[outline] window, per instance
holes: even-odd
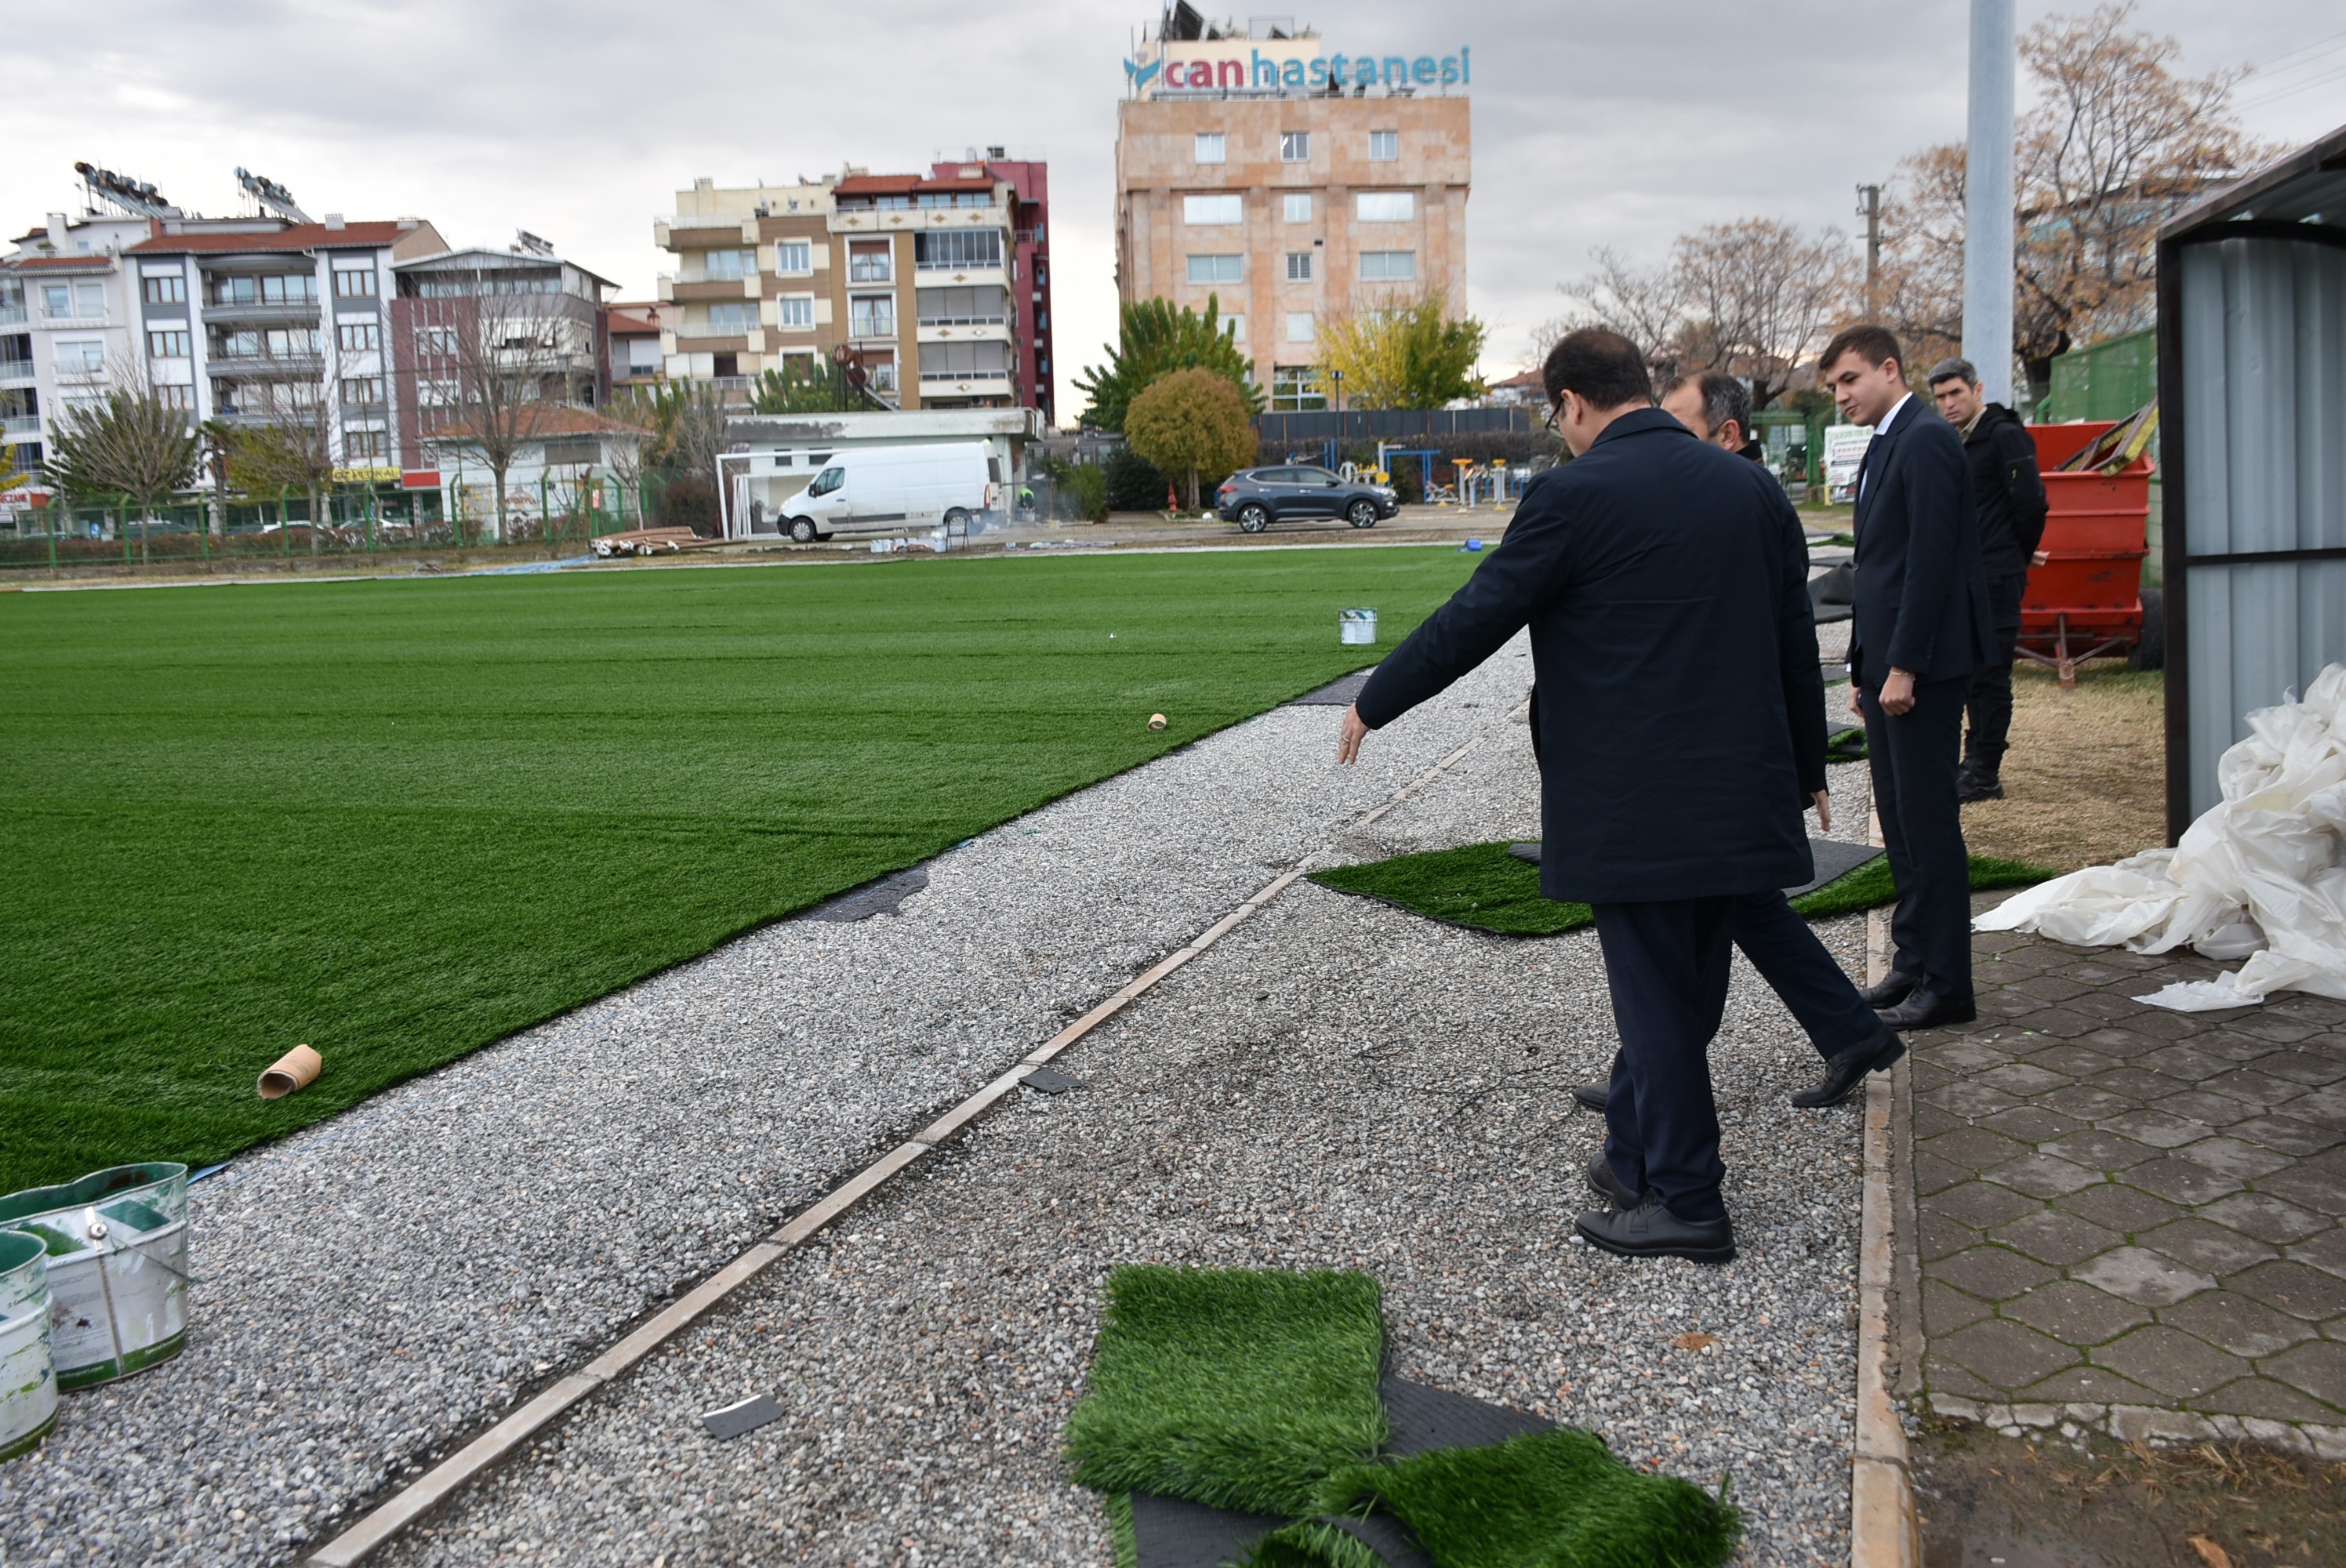
[[[1309,161],[1310,153],[1310,136],[1308,131],[1290,131],[1282,133],[1280,140],[1280,158],[1282,162],[1298,163]]]
[[[1221,316],[1219,322],[1223,333],[1231,342],[1242,344],[1246,341],[1246,321],[1242,315]]]
[[[180,411],[191,411],[193,406],[192,386],[186,384],[156,385],[152,390],[157,401],[161,406]]]
[[[461,401],[459,383],[452,379],[432,378],[420,380],[416,382],[417,401],[424,408],[451,408],[458,406]]]
[[[1399,158],[1398,130],[1372,130],[1370,134],[1370,145],[1369,157],[1372,161],[1395,161]]]
[[[1313,277],[1314,253],[1310,251],[1286,253],[1286,280],[1290,282],[1310,282]]]
[[[832,493],[841,487],[844,480],[844,470],[841,467],[824,468],[807,487],[807,494],[817,497]]]
[[[184,303],[186,300],[185,279],[183,274],[174,272],[167,275],[148,275],[141,280],[145,302],[152,304]]]
[[[1358,220],[1362,222],[1406,222],[1414,220],[1414,193],[1407,191],[1362,192],[1356,198]]]
[[[1223,164],[1226,160],[1226,142],[1224,133],[1198,133],[1195,135],[1194,159],[1198,164]]]
[[[811,244],[806,239],[784,239],[776,243],[776,270],[784,275],[801,275],[812,271]]]
[[[1329,402],[1321,389],[1316,372],[1311,367],[1275,367],[1270,405],[1272,412],[1311,412],[1326,410]]]
[[[382,379],[379,377],[351,377],[341,381],[341,401],[345,405],[363,406],[380,404],[384,402]]]
[[[705,279],[719,280],[736,280],[757,273],[755,250],[738,249],[710,249],[705,253]]]
[[[348,431],[344,437],[344,450],[346,458],[354,462],[381,462],[387,457],[387,433],[380,430]],[[372,280],[372,270],[367,276]]]
[[[812,295],[789,295],[777,299],[777,323],[782,330],[811,331],[815,326],[814,301]]]
[[[101,374],[105,368],[105,346],[102,340],[56,343],[55,351],[56,368],[60,374]]]
[[[1209,284],[1241,281],[1243,257],[1238,254],[1191,254],[1187,257],[1187,279],[1190,284]]]
[[[373,297],[376,293],[376,272],[372,264],[348,266],[336,262],[333,272],[335,296],[347,298]]]
[[[850,281],[856,283],[889,282],[892,280],[892,242],[886,239],[853,240],[850,242]]]
[[[1283,220],[1290,223],[1309,223],[1312,217],[1312,196],[1307,192],[1289,192],[1282,195]]]
[[[707,326],[714,333],[746,332],[759,326],[758,307],[752,300],[714,302],[707,306]]]
[[[453,357],[457,351],[456,332],[453,327],[438,326],[419,328],[414,335],[418,354],[432,357]]]
[[[148,332],[148,350],[150,357],[158,359],[184,359],[191,356],[190,333],[186,331],[156,331]]]
[[[343,352],[361,352],[379,351],[381,346],[379,323],[372,321],[339,324],[338,329],[338,345]]]
[[[892,337],[895,334],[893,297],[885,295],[851,297],[850,337]]]
[[[898,389],[897,367],[892,358],[874,360],[868,367],[870,384],[875,390],[886,392],[895,392]]]
[[[590,465],[600,460],[599,443],[593,436],[548,440],[544,446],[544,463],[548,467]]]
[[[1361,253],[1361,277],[1363,281],[1413,281],[1416,276],[1414,251],[1396,250],[1392,251],[1364,251]]]
[[[1243,196],[1237,194],[1189,195],[1183,198],[1185,224],[1191,226],[1236,225],[1243,221]]]
[[[1315,337],[1313,315],[1310,311],[1287,312],[1285,319],[1285,340],[1291,343],[1308,343],[1313,341]]]
[[[81,319],[100,320],[107,316],[104,285],[97,281],[78,282],[74,285],[76,315]]]
[[[44,285],[41,290],[43,314],[46,317],[57,319],[70,319],[73,314],[72,291],[69,285],[60,284]]]
[[[995,269],[1003,266],[1002,231],[991,229],[915,233],[914,252],[916,269],[957,270]]]
[[[288,274],[251,275],[215,275],[206,279],[207,302],[220,305],[307,303],[317,299],[317,282],[312,272]]]

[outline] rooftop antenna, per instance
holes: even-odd
[[[93,204],[100,201],[128,216],[152,219],[176,219],[184,216],[179,209],[170,204],[151,183],[136,180],[82,160],[72,166],[81,178]]]
[[[532,254],[551,260],[556,258],[556,251],[549,241],[525,229],[516,229],[515,235],[518,248]]]
[[[265,177],[255,175],[240,167],[234,171],[240,186],[265,211],[292,223],[310,224],[315,221],[296,205],[291,193],[285,187]]]

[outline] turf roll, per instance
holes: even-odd
[[[1138,1490],[1231,1509],[1293,1516],[1307,1513],[1331,1474],[1370,1461],[1384,1442],[1387,1424],[1377,1390],[1383,1341],[1380,1290],[1374,1279],[1353,1273],[1197,1269],[1131,1265],[1113,1271],[1088,1391],[1067,1422],[1066,1451],[1077,1482],[1114,1494]]]

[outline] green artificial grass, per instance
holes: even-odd
[[[1539,893],[1539,867],[1509,855],[1506,842],[1494,842],[1413,854],[1312,873],[1312,880],[1337,891],[1376,899],[1435,920],[1505,935],[1528,937],[1558,934],[1592,925],[1594,917],[1587,904],[1547,900]],[[1897,894],[1886,858],[1878,858],[1792,901],[1792,908],[1808,919],[1821,919],[1894,902]],[[2052,869],[1993,857],[1972,856],[1971,886],[1977,891],[2034,883],[2060,874]]]
[[[1383,1338],[1378,1286],[1365,1275],[1323,1271],[1299,1273],[1128,1266],[1112,1272],[1087,1393],[1069,1417],[1066,1442],[1076,1481],[1114,1494],[1137,1490],[1236,1510],[1291,1515],[1307,1512],[1329,1475],[1372,1458],[1387,1435],[1378,1383]]]
[[[1602,1439],[1584,1430],[1563,1428],[1489,1446],[1438,1450],[1388,1464],[1348,1467],[1331,1477],[1317,1502],[1322,1515],[1362,1515],[1379,1511],[1400,1518],[1440,1568],[1716,1568],[1732,1553],[1742,1532],[1739,1511],[1680,1478],[1637,1471],[1614,1456]],[[1258,1544],[1250,1568],[1365,1568],[1380,1561],[1354,1538],[1330,1524],[1309,1520],[1285,1528]]]
[[[695,570],[0,595],[0,1193],[134,1159],[208,1163],[332,1115],[377,1091],[1340,677],[1382,653],[1337,642],[1338,610],[1376,605],[1389,647],[1453,590],[1475,563],[1437,547],[929,561],[769,569]],[[253,1078],[286,1048],[306,1041],[324,1055],[320,1081],[290,1099],[259,1102]]]

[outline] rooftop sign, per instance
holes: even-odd
[[[1465,46],[1446,56],[1321,54],[1320,38],[1254,40],[1240,39],[1147,41],[1124,63],[1128,87],[1135,97],[1152,97],[1218,91],[1281,92],[1294,94],[1326,94],[1349,87],[1382,86],[1389,90],[1462,87],[1471,84],[1471,56]]]

